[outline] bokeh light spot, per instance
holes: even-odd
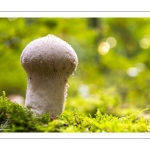
[[[139,73],[145,71],[146,67],[145,64],[144,64],[140,62],[136,63],[135,67],[132,67],[128,68],[127,73],[127,75],[131,77],[135,77],[138,76]]]
[[[146,68],[145,64],[139,62],[139,63],[136,64],[136,66],[139,70],[139,72],[141,72],[145,70]]]
[[[106,41],[110,46],[110,48],[114,48],[115,47],[117,43],[115,38],[111,37],[110,37],[106,39]]]
[[[13,21],[17,19],[18,18],[8,18],[9,21]]]
[[[144,49],[145,49],[149,48],[150,44],[150,42],[149,38],[144,37],[144,39],[143,37],[140,41],[140,46]]]
[[[110,49],[110,45],[106,42],[103,42],[99,44],[98,49],[99,54],[104,55],[108,53]]]
[[[139,73],[139,69],[135,67],[132,67],[127,70],[127,75],[131,77],[136,77]]]
[[[81,85],[78,90],[79,94],[83,97],[87,97],[89,94],[89,87],[85,85]]]

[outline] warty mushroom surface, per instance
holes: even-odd
[[[27,45],[24,49],[21,55],[20,60],[21,58],[21,63],[27,74],[27,87],[25,105],[26,107],[30,107],[32,111],[33,111],[38,114],[42,114],[47,112],[50,113],[50,117],[55,117],[62,113],[64,109],[64,100],[66,99],[67,93],[67,88],[68,86],[67,81],[69,76],[76,70],[78,63],[78,59],[76,54],[73,48],[66,42],[59,38],[51,34],[44,37],[34,40]]]

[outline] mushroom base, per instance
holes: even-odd
[[[40,79],[34,79],[28,78],[27,90],[26,95],[25,106],[31,108],[31,110],[37,114],[39,114],[50,113],[50,117],[54,118],[61,114],[64,109],[64,100],[66,99],[67,87],[67,82],[61,81],[59,77],[59,82],[58,84],[58,79],[51,79],[44,77],[46,78]],[[38,83],[36,82],[39,81]]]

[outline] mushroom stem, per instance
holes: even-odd
[[[62,80],[57,81],[59,80],[57,78],[47,77],[46,76],[42,79],[35,75],[33,79],[30,79],[30,77],[28,77],[28,82],[26,96],[25,106],[30,107],[32,108],[30,109],[40,114],[42,114],[46,112],[50,112],[50,114],[52,117],[56,117],[57,114],[61,114],[64,108],[64,100],[66,99],[67,87],[67,83]],[[34,82],[34,87],[33,85]],[[37,82],[38,81],[40,82]]]
[[[76,68],[78,63],[78,59],[76,54],[72,47],[69,44],[53,35],[48,35],[48,36],[37,39],[31,42],[26,46],[21,55],[21,63],[27,74],[27,87],[25,105],[26,107],[30,107],[32,111],[33,111],[38,114],[42,114],[48,112],[49,112],[51,117],[54,118],[60,114],[61,114],[64,109],[64,101],[66,98],[68,85],[67,84],[68,77],[73,73]]]

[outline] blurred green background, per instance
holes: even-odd
[[[150,108],[150,52],[150,18],[0,18],[0,92],[5,91],[8,97],[19,95],[25,98],[26,88],[26,74],[20,63],[20,56],[23,49],[30,41],[48,34],[53,34],[68,42],[75,50],[78,56],[79,62],[78,67],[73,76],[69,77],[69,84],[68,95],[66,103],[66,110],[71,111],[75,109],[84,113],[94,115],[98,108],[103,113],[112,114],[118,116],[122,116],[137,110],[142,110],[140,109]],[[149,113],[149,109],[146,112]]]

